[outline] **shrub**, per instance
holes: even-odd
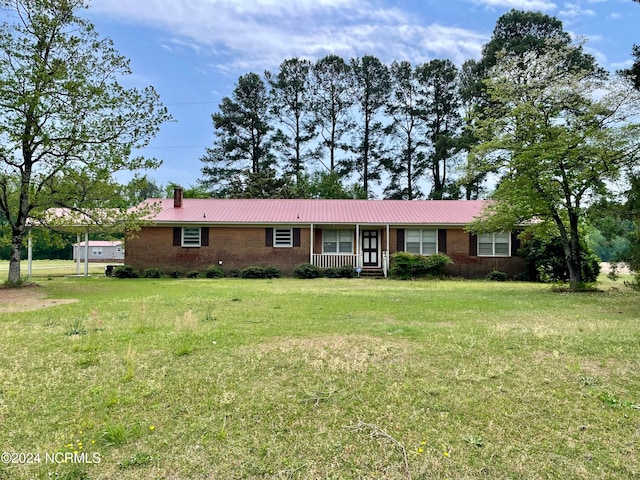
[[[185,276],[188,278],[193,278],[191,279],[198,278],[202,278],[202,274],[200,271],[196,270],[192,270],[188,272],[187,272]]]
[[[508,277],[507,273],[499,271],[494,269],[494,270],[488,273],[486,277],[487,280],[494,281],[499,281],[503,282],[507,280],[509,278]]]
[[[241,271],[241,277],[251,279],[266,279],[277,278],[281,277],[281,272],[277,268],[273,267],[253,266],[248,267]]]
[[[161,278],[162,276],[162,272],[160,269],[156,268],[150,268],[145,270],[144,269],[143,276],[145,278]]]
[[[392,262],[390,270],[390,274],[396,278],[405,279],[433,276],[438,276],[442,274],[445,267],[453,262],[449,257],[443,254],[437,254],[426,256],[404,252],[399,252],[392,255]]]
[[[171,269],[167,272],[167,274],[168,276],[172,278],[179,278],[181,277],[183,273],[181,269],[175,268]]]
[[[534,235],[527,239],[519,253],[524,259],[531,276],[541,282],[565,282],[569,280],[569,273],[562,242],[559,236],[551,237],[543,235]],[[590,248],[583,237],[580,241],[582,256],[581,260],[582,280],[588,283],[596,281],[600,271],[600,260]]]
[[[425,265],[427,270],[426,275],[431,276],[439,276],[443,274],[446,266],[452,264],[453,262],[451,258],[444,254],[433,254],[426,257]]]
[[[265,267],[266,278],[270,279],[273,278],[278,278],[282,277],[282,273],[279,269],[275,267],[269,266],[270,267]]]
[[[339,267],[331,267],[324,270],[324,276],[327,278],[354,278],[356,275],[356,270],[350,265]]]
[[[122,265],[115,268],[113,272],[113,276],[120,278],[140,278],[140,273],[130,265]]]
[[[317,278],[321,275],[321,271],[319,267],[313,265],[308,263],[299,265],[295,268],[293,273],[296,278],[305,279],[310,279]]]
[[[216,265],[212,265],[208,267],[207,267],[204,272],[204,276],[207,278],[220,278],[224,277],[224,274],[223,269]]]

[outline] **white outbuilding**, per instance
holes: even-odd
[[[88,256],[85,253],[85,246],[87,242],[81,242],[73,245],[73,260],[83,262],[86,257],[89,262],[103,262],[107,263],[112,262],[120,262],[124,261],[124,247],[122,241],[88,241]]]

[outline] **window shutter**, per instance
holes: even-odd
[[[469,255],[472,256],[478,256],[478,236],[472,233],[469,233]]]
[[[519,249],[521,245],[520,239],[518,237],[518,233],[516,232],[511,232],[511,254],[512,256],[516,256]]]
[[[445,229],[438,229],[438,252],[446,254],[447,250],[447,244],[446,246],[447,238],[447,230]]]
[[[294,228],[293,231],[293,247],[299,247],[301,244],[301,229],[299,228]]]
[[[182,240],[182,228],[180,227],[174,227],[173,232],[173,246],[181,246]]]
[[[207,227],[202,227],[201,230],[201,246],[209,246],[209,228]]]
[[[265,246],[270,247],[274,246],[273,245],[273,237],[274,235],[273,228],[266,228],[265,231]]]
[[[405,229],[398,229],[396,230],[397,234],[397,247],[396,252],[401,252],[405,251],[405,245],[404,247],[405,241]]]

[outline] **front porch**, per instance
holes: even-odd
[[[337,268],[347,266],[352,266],[359,272],[370,270],[381,270],[386,278],[389,271],[389,226],[364,226],[356,225],[352,227],[328,225],[310,225],[311,239],[310,263],[320,268]],[[384,243],[387,248],[382,248]]]
[[[363,260],[362,255],[350,254],[314,254],[311,263],[320,268],[337,268],[347,266],[352,266],[357,269],[364,270],[382,270],[386,278],[388,276],[389,266],[389,255],[387,251],[383,251],[381,265],[363,266]]]

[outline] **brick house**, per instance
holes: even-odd
[[[159,210],[148,225],[126,239],[125,263],[141,271],[148,268],[192,270],[203,269],[211,265],[220,265],[225,271],[257,265],[278,267],[284,274],[291,274],[297,265],[308,263],[324,268],[348,265],[361,268],[388,272],[390,255],[401,250],[427,255],[439,252],[447,254],[455,262],[446,269],[452,275],[478,279],[496,268],[512,276],[525,270],[523,260],[515,255],[519,245],[516,236],[508,232],[473,235],[463,229],[481,212],[487,201],[448,201],[358,200],[270,199],[183,199],[181,189],[176,189],[174,199],[148,199],[144,203],[157,203]]]

